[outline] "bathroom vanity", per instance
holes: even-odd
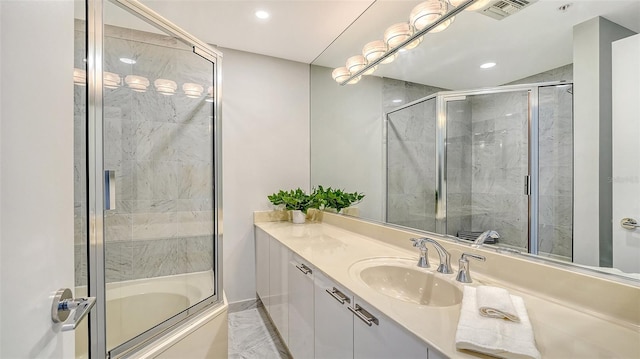
[[[294,358],[387,358],[391,357],[416,358],[461,358],[484,357],[480,354],[456,350],[454,340],[459,317],[462,285],[491,285],[504,288],[524,299],[534,331],[537,346],[543,358],[634,358],[640,356],[640,288],[632,283],[622,283],[520,258],[510,254],[500,254],[490,249],[478,248],[433,236],[452,256],[453,274],[436,273],[439,260],[434,249],[429,251],[431,267],[426,269],[416,267],[419,255],[409,239],[421,235],[410,231],[347,217],[325,213],[323,223],[310,223],[299,225],[277,220],[273,212],[256,212],[254,216],[255,228],[257,294]],[[456,281],[457,262],[463,252],[486,256],[486,262],[471,262],[472,284],[463,284]],[[411,283],[399,283],[392,271],[424,276],[432,286],[411,292]],[[388,282],[382,284],[374,278]]]

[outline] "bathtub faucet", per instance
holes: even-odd
[[[487,230],[478,236],[476,240],[474,242],[473,246],[477,248],[478,247],[482,246],[485,242],[486,240],[490,238],[494,240],[494,241],[500,238],[500,236],[497,231],[491,230]]]

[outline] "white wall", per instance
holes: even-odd
[[[574,92],[574,228],[573,236],[574,240],[573,257],[575,263],[598,266],[611,266],[611,256],[612,206],[611,183],[611,42],[632,35],[631,31],[601,17],[597,17],[575,26],[573,34]]]
[[[224,234],[223,241],[224,289],[230,302],[255,298],[255,261],[252,211],[271,209],[266,196],[279,190],[299,187],[308,190],[310,180],[309,129],[309,65],[275,58],[222,48],[223,54],[223,126],[223,188]]]
[[[311,125],[311,154],[313,166],[311,177],[311,185],[339,188],[351,192],[357,191],[365,194],[363,201],[357,205],[361,217],[374,220],[383,221],[384,193],[385,193],[383,179],[385,175],[383,136],[384,126],[383,105],[383,79],[375,76],[364,76],[362,80],[355,85],[340,86],[331,77],[332,69],[312,65],[311,72],[313,86],[311,96],[313,100],[311,107],[313,121]]]
[[[1,102],[0,107],[0,213],[0,298],[1,358],[74,357],[74,340],[72,332],[61,334],[50,320],[52,294],[61,287],[74,288],[73,226],[73,1],[0,1]]]

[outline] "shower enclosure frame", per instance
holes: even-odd
[[[447,235],[447,180],[446,176],[447,152],[446,142],[447,136],[447,106],[448,102],[463,100],[468,96],[527,91],[528,97],[527,125],[528,129],[528,176],[526,185],[528,193],[528,224],[527,253],[534,254],[539,254],[539,237],[538,233],[539,221],[539,88],[564,85],[572,86],[574,82],[562,81],[545,82],[502,86],[468,90],[454,91],[441,91],[403,105],[388,112],[384,116],[384,141],[385,146],[384,169],[385,189],[388,185],[388,133],[389,115],[402,110],[432,99],[436,100],[436,156],[435,160],[436,180],[436,223],[435,233]],[[387,195],[384,195],[384,217],[386,223],[388,218]],[[525,186],[523,178],[523,190]]]
[[[87,77],[87,141],[88,229],[88,287],[89,295],[97,298],[97,302],[89,317],[89,354],[91,358],[109,358],[131,353],[141,348],[142,344],[189,318],[201,313],[206,309],[223,305],[222,240],[222,138],[221,134],[222,122],[222,53],[183,30],[144,5],[134,0],[85,0],[86,11]],[[103,153],[103,75],[104,1],[110,1],[150,24],[162,30],[191,47],[193,52],[211,63],[214,67],[214,108],[212,125],[213,185],[212,191],[213,231],[213,250],[214,294],[112,350],[108,351],[106,340],[106,270],[104,226],[105,202],[105,193]]]

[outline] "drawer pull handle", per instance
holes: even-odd
[[[303,264],[298,264],[300,265],[296,265],[296,268],[300,270],[300,271],[306,275],[312,273],[312,270],[310,268]]]
[[[378,319],[365,310],[357,304],[356,303],[355,308],[355,309],[352,307],[348,307],[349,310],[355,314],[355,315],[369,326],[373,324],[379,325],[379,323]]]
[[[327,294],[328,293],[334,298],[341,304],[350,303],[350,299],[337,289],[334,286],[332,290],[326,289]]]

